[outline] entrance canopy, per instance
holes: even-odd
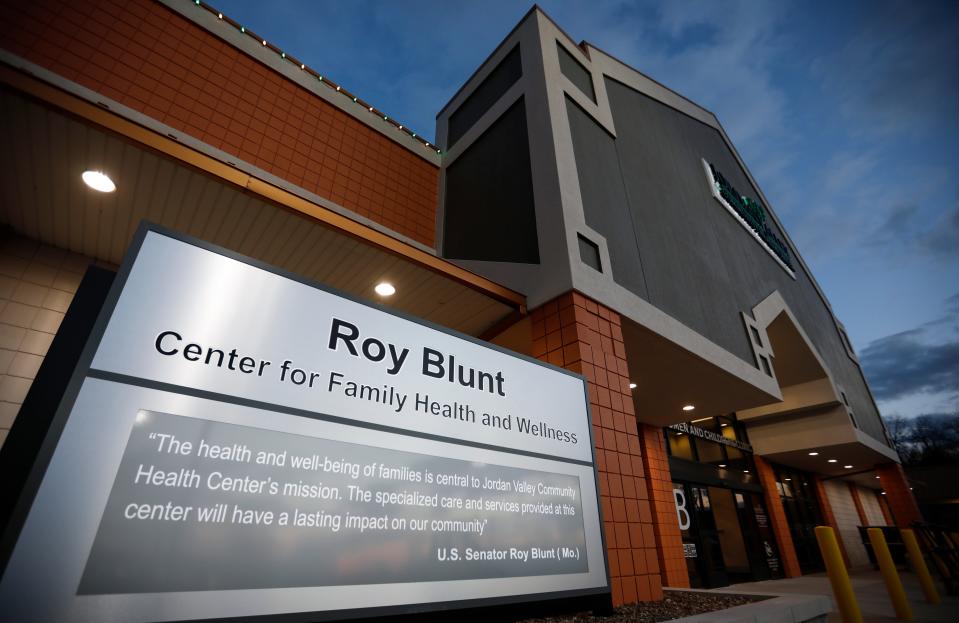
[[[899,460],[895,451],[860,429],[845,396],[814,346],[779,293],[775,292],[753,309],[756,327],[767,335],[774,363],[773,371],[782,393],[782,401],[737,411],[738,418],[747,423],[749,438],[756,452],[775,462],[827,476],[851,475],[872,469],[875,465]]]

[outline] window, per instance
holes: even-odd
[[[577,234],[579,248],[581,260],[587,265],[596,270],[602,273],[602,267],[599,248],[597,244],[588,239],[581,234]]]
[[[768,359],[766,356],[760,355],[759,357],[761,364],[763,370],[767,376],[772,376],[772,372],[770,364]]]
[[[763,348],[763,343],[760,335],[756,327],[750,325],[750,329],[754,342],[758,347]]]
[[[676,457],[692,461],[694,460],[693,453],[690,441],[690,437],[684,433],[672,430],[667,430],[667,434],[669,446],[670,455]]]

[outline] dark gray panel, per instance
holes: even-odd
[[[616,281],[747,362],[756,365],[740,312],[749,310],[775,290],[779,291],[846,393],[862,430],[884,442],[881,425],[858,366],[848,357],[831,314],[796,258],[797,280],[790,278],[750,233],[713,198],[700,160],[712,162],[737,190],[759,200],[757,193],[717,130],[608,78],[606,84],[617,134],[614,141],[633,224],[621,216],[605,227],[628,228],[632,225],[645,273],[645,290],[623,280],[615,259],[612,268]],[[785,241],[781,231],[770,222],[774,234]],[[788,249],[795,259],[796,249]]]
[[[569,120],[586,224],[606,239],[611,265],[604,270],[612,273],[615,281],[642,297],[647,298],[642,264],[636,238],[630,223],[632,219],[613,138],[571,99],[567,98],[567,112]]]
[[[557,47],[560,67],[563,74],[575,85],[594,102],[596,101],[591,75],[589,71],[561,45],[557,41]]]
[[[598,245],[581,234],[577,234],[578,244],[580,254],[580,258],[582,262],[600,272],[603,272],[601,258]]]
[[[446,169],[446,185],[443,253],[446,258],[529,263],[539,263],[539,258],[526,118],[524,100],[520,99]]]
[[[483,81],[463,103],[449,116],[448,145],[447,149],[453,146],[522,75],[522,70],[520,46],[516,45],[501,62]]]

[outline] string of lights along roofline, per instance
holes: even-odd
[[[317,78],[317,81],[343,95],[398,130],[403,132],[426,148],[438,154],[442,154],[442,150],[423,138],[406,126],[401,124],[373,106],[354,95],[338,84],[331,81],[319,73],[275,46],[217,10],[200,0],[192,0],[195,5],[215,15],[220,20],[226,23],[260,43],[262,47],[265,47],[275,52],[283,59],[297,66],[303,71]]]

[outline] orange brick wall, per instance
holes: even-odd
[[[851,566],[841,532],[823,483],[822,479],[817,475],[813,475],[813,481],[816,498],[826,525],[832,528],[835,535],[845,564],[848,569]]]
[[[583,374],[588,380],[596,458],[614,604],[663,599],[653,517],[647,494],[648,489],[629,387],[629,379],[619,315],[576,293],[568,293],[531,312],[534,357]]]
[[[653,524],[659,547],[657,551],[661,580],[665,586],[677,588],[689,588],[690,582],[682,545],[682,538],[678,520],[663,432],[661,428],[644,424],[638,425],[647,485],[654,520]]]
[[[903,528],[910,527],[914,521],[922,521],[922,516],[911,490],[908,481],[902,468],[898,463],[888,463],[877,467],[876,471],[880,478],[880,484],[886,493],[885,498],[889,505],[896,526]]]
[[[355,212],[432,247],[439,171],[436,167],[162,5],[146,0],[37,0],[29,2],[3,1],[3,47],[11,52]]]
[[[779,494],[775,484],[775,476],[772,468],[767,461],[758,455],[754,455],[754,461],[758,477],[764,493],[764,497],[770,518],[770,523],[775,535],[783,565],[783,570],[785,577],[799,577],[801,573],[784,508]]]

